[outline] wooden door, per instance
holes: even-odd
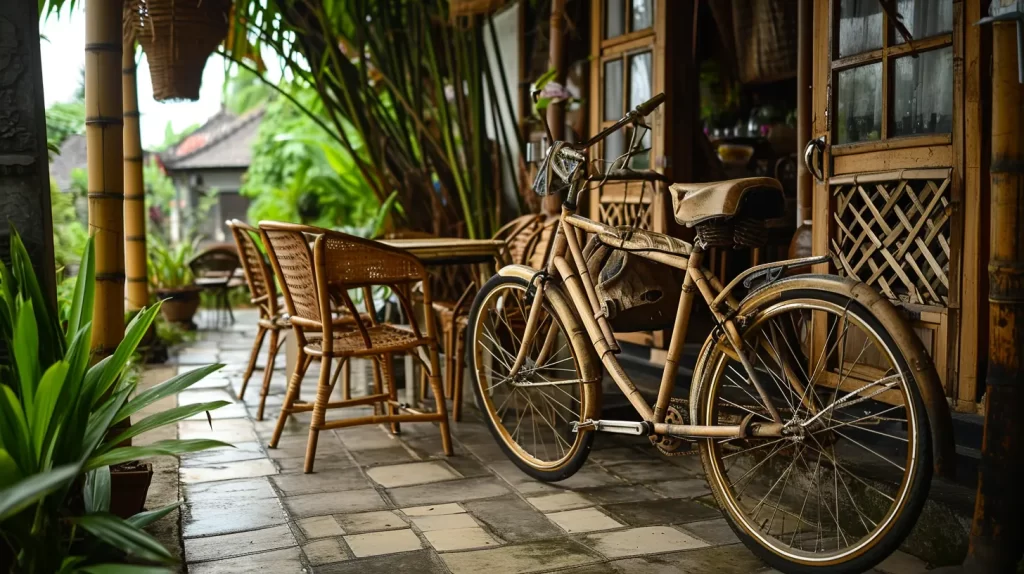
[[[963,40],[965,33],[964,2],[957,0],[902,0],[890,4],[900,15],[888,13],[878,0],[818,0],[815,5],[816,30],[828,32],[815,36],[814,131],[826,144],[822,167],[826,179],[816,185],[814,201],[814,252],[833,253],[836,264],[830,271],[857,278],[873,286],[904,310],[932,356],[950,398],[958,397],[961,331],[959,322],[964,298],[976,299],[976,285],[962,281],[965,258],[965,242],[975,252],[973,244],[965,240],[963,133]],[[901,32],[896,18],[904,24],[912,40],[908,41]]]

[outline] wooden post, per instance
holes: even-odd
[[[812,84],[813,54],[812,49],[813,39],[813,0],[798,0],[797,75],[797,127],[796,131],[797,149],[797,217],[796,226],[800,227],[812,219],[811,205],[813,188],[813,178],[802,160],[804,148],[812,138],[813,99]]]
[[[556,70],[554,81],[565,87],[566,80],[565,43],[565,0],[552,0],[551,5],[549,39],[549,68]],[[565,136],[565,111],[566,101],[549,104],[547,111],[547,118],[554,140],[562,140]],[[544,197],[542,209],[546,215],[557,215],[561,210],[562,198],[556,195]]]
[[[1024,493],[1018,484],[1024,472],[1024,440],[1020,418],[1024,405],[1024,258],[1024,117],[1021,110],[1024,100],[1024,91],[1018,79],[1016,23],[994,22],[992,31],[993,50],[991,139],[991,216],[989,278],[989,354],[985,399],[985,423],[975,510],[965,571],[982,573],[1015,572],[1024,542],[1021,517],[1024,512]]]
[[[128,40],[123,44],[122,69],[124,164],[124,221],[125,243],[126,295],[127,306],[131,310],[137,310],[149,304],[147,274],[145,192],[143,174],[143,154],[140,131],[140,117],[138,109],[136,65],[134,41]]]
[[[101,357],[112,353],[124,335],[124,278],[123,191],[124,179],[121,62],[122,50],[122,0],[90,0],[86,10],[85,91],[88,186],[88,217],[90,232],[95,237],[96,281],[92,336],[93,350]]]

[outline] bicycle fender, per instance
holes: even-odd
[[[955,446],[952,427],[952,420],[943,388],[933,362],[922,343],[898,309],[875,289],[862,282],[833,275],[804,274],[784,278],[751,292],[741,301],[737,316],[741,318],[779,299],[784,291],[795,289],[813,289],[847,296],[862,304],[875,315],[903,351],[914,374],[923,400],[931,434],[935,473],[950,479],[955,473]],[[700,381],[715,340],[710,335],[699,355],[693,381]]]

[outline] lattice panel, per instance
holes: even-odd
[[[840,273],[857,278],[875,287],[892,300],[913,303],[944,306],[948,304],[950,247],[950,170],[943,169],[908,171],[851,178],[833,178],[831,188],[836,201],[833,216],[837,227],[832,246],[841,266]]]
[[[631,226],[634,220],[639,216],[638,228],[653,230],[651,223],[651,214],[653,210],[649,202],[640,203],[636,202],[611,202],[603,198],[599,204],[599,221],[612,226]]]

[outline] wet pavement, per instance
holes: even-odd
[[[467,399],[463,422],[451,424],[455,456],[444,457],[437,425],[430,423],[403,424],[401,435],[392,435],[384,425],[321,431],[314,474],[302,474],[310,413],[291,417],[277,449],[267,449],[285,389],[284,355],[279,358],[267,402],[266,421],[255,421],[262,370],[256,369],[243,401],[236,399],[255,329],[255,312],[236,311],[237,324],[222,330],[202,330],[199,340],[180,350],[175,359],[179,373],[215,361],[227,366],[179,397],[179,404],[225,399],[232,404],[211,413],[212,429],[204,414],[179,424],[179,438],[216,438],[237,446],[183,457],[178,472],[184,504],[181,519],[184,559],[191,574],[240,572],[477,573],[557,572],[586,573],[714,572],[728,574],[772,572],[739,542],[713,503],[697,456],[663,457],[645,439],[599,434],[587,464],[575,476],[556,484],[539,483],[520,471],[504,455]],[[876,570],[893,574],[923,572],[926,565],[908,554],[897,553]],[[303,382],[302,395],[312,397],[317,380],[315,363]],[[371,413],[371,408],[328,411],[328,418]],[[365,365],[354,364],[353,389],[360,389]]]

